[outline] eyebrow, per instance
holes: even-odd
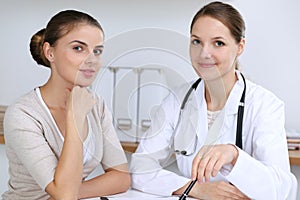
[[[199,38],[199,37],[193,34],[190,36],[193,37]]]
[[[86,43],[79,40],[74,40],[69,43],[70,44],[75,43],[79,43],[85,46],[88,46]],[[98,45],[93,48],[104,48],[104,45]]]
[[[220,36],[218,36],[211,39],[215,40],[222,39],[222,40],[226,40],[226,39]],[[200,37],[198,37],[198,36],[193,34],[193,35],[190,36],[193,37],[200,39]]]

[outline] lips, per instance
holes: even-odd
[[[83,77],[89,78],[93,77],[95,73],[95,70],[91,69],[81,69],[80,72],[85,76]]]
[[[199,63],[199,66],[203,68],[211,68],[216,66],[216,63]]]

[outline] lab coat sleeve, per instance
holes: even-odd
[[[155,161],[150,158],[149,155],[138,154],[133,155],[132,160],[133,165],[131,165],[132,179],[132,188],[148,193],[157,195],[162,196],[171,196],[173,192],[185,185],[189,180],[189,179],[179,175],[175,173],[162,168],[162,167],[155,167],[151,170],[142,171],[145,167],[145,165],[152,166]]]
[[[146,133],[145,137],[141,140],[138,148],[132,156],[131,161],[130,168],[132,176],[132,188],[148,193],[164,196],[170,196],[175,191],[186,184],[190,180],[186,178],[163,168],[173,164],[169,162],[173,152],[170,148],[174,128],[173,124],[179,111],[179,104],[171,94],[163,103],[151,118],[151,126]]]
[[[246,152],[243,150],[239,149],[239,156],[235,165],[227,174],[223,172],[229,182],[230,182],[236,186],[245,194],[252,199],[260,200],[261,199],[267,199],[282,200],[286,198],[291,187],[291,180],[286,138],[284,127],[284,104],[280,101],[272,96],[266,96],[262,97],[269,102],[265,103],[257,104],[246,114],[245,123],[251,123],[250,125],[244,126],[247,131],[253,132],[250,138],[245,137],[244,145],[246,150],[251,145],[252,152]],[[254,117],[251,120],[249,116]]]

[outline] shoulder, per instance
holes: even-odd
[[[247,98],[250,102],[254,101],[268,104],[273,103],[283,104],[283,101],[271,91],[267,89],[260,85],[256,84],[249,80],[246,81],[247,86],[247,90],[246,95],[248,98]]]
[[[25,94],[16,100],[15,102],[8,106],[6,111],[5,114],[6,117],[11,115],[16,116],[17,116],[22,113],[27,114],[36,113],[36,112],[38,113],[40,107],[38,102],[37,100],[37,96],[34,90],[31,91]]]
[[[8,142],[10,138],[17,138],[21,132],[30,130],[31,132],[38,131],[42,128],[41,122],[42,124],[45,119],[44,114],[42,107],[38,102],[38,100],[34,90],[18,98],[13,104],[9,105],[5,113],[4,120],[4,132],[5,138]]]
[[[280,117],[284,116],[285,110],[285,106],[283,101],[279,98],[271,91],[263,87],[248,80],[247,81],[247,90],[246,94],[245,105],[249,113],[252,113],[253,116],[257,116],[258,117],[262,120],[266,120],[262,118],[274,117],[276,116]]]
[[[181,103],[190,89],[191,89],[192,85],[199,79],[195,79],[195,80],[190,81],[173,88],[170,88],[169,90],[169,94],[166,99],[167,100],[169,100],[176,101],[179,105],[180,101]],[[201,82],[199,85],[200,86]],[[197,88],[198,90],[198,87]]]

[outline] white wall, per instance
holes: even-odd
[[[11,0],[1,0],[1,14],[0,23],[1,27],[0,50],[1,59],[0,66],[0,104],[10,104],[18,97],[35,86],[45,82],[48,76],[48,70],[37,66],[31,58],[28,45],[32,34],[46,25],[52,15],[63,9],[72,8],[88,12],[100,21],[103,26],[108,41],[127,31],[149,27],[154,27],[164,30],[169,30],[188,39],[190,21],[196,11],[207,1],[192,0],[186,1],[132,0],[128,1],[116,0],[110,1],[106,0],[70,1],[41,1],[29,0],[25,1]],[[279,0],[245,0],[241,1],[233,0],[227,1],[236,6],[241,12],[245,19],[247,27],[246,34],[247,44],[246,49],[241,58],[241,62],[244,73],[254,81],[273,91],[286,103],[286,128],[300,130],[300,125],[297,121],[300,108],[297,103],[300,94],[297,90],[300,81],[298,77],[299,67],[298,57],[300,42],[299,38],[300,32],[300,14],[298,10],[300,2],[296,0],[283,1]],[[178,41],[171,41],[169,48],[181,49],[181,55],[188,59],[188,44],[182,43],[177,47]],[[113,44],[117,46],[106,47],[105,63],[109,63],[113,58],[108,54],[123,48],[121,44]],[[145,37],[141,34],[142,39],[154,44],[157,38]],[[128,43],[135,44],[135,39]]]
[[[191,0],[187,1],[175,0],[170,1],[152,0],[86,0],[43,1],[29,0],[25,1],[11,0],[0,0],[1,5],[0,10],[1,15],[0,20],[1,33],[0,42],[1,46],[0,51],[0,105],[7,105],[12,103],[16,98],[32,89],[32,88],[45,82],[49,74],[48,69],[36,66],[29,53],[29,40],[33,33],[44,27],[52,15],[63,9],[72,8],[88,12],[100,21],[105,31],[107,42],[104,57],[104,64],[112,63],[119,56],[131,50],[148,46],[167,50],[188,61],[188,47],[189,25],[194,14],[208,0]],[[240,60],[245,74],[254,81],[273,91],[277,95],[286,103],[286,128],[300,130],[300,124],[297,120],[300,108],[297,102],[300,96],[298,89],[300,79],[298,75],[300,71],[298,59],[300,42],[300,11],[300,1],[296,0],[283,1],[279,0],[245,0],[241,1],[233,0],[227,2],[231,3],[240,10],[246,22],[246,49]],[[132,31],[136,33],[143,28],[155,28],[130,40],[115,42],[118,37]],[[170,61],[172,66],[188,79],[194,76],[190,66],[186,63],[180,67]],[[166,36],[160,37],[154,34],[151,38],[151,33],[156,33],[160,30],[164,33],[169,33],[170,37]],[[297,175],[299,182],[300,170],[296,167],[292,168]],[[138,65],[142,65],[144,60],[139,60]],[[156,58],[156,64],[160,62],[160,58]],[[2,151],[0,158],[4,156]]]

